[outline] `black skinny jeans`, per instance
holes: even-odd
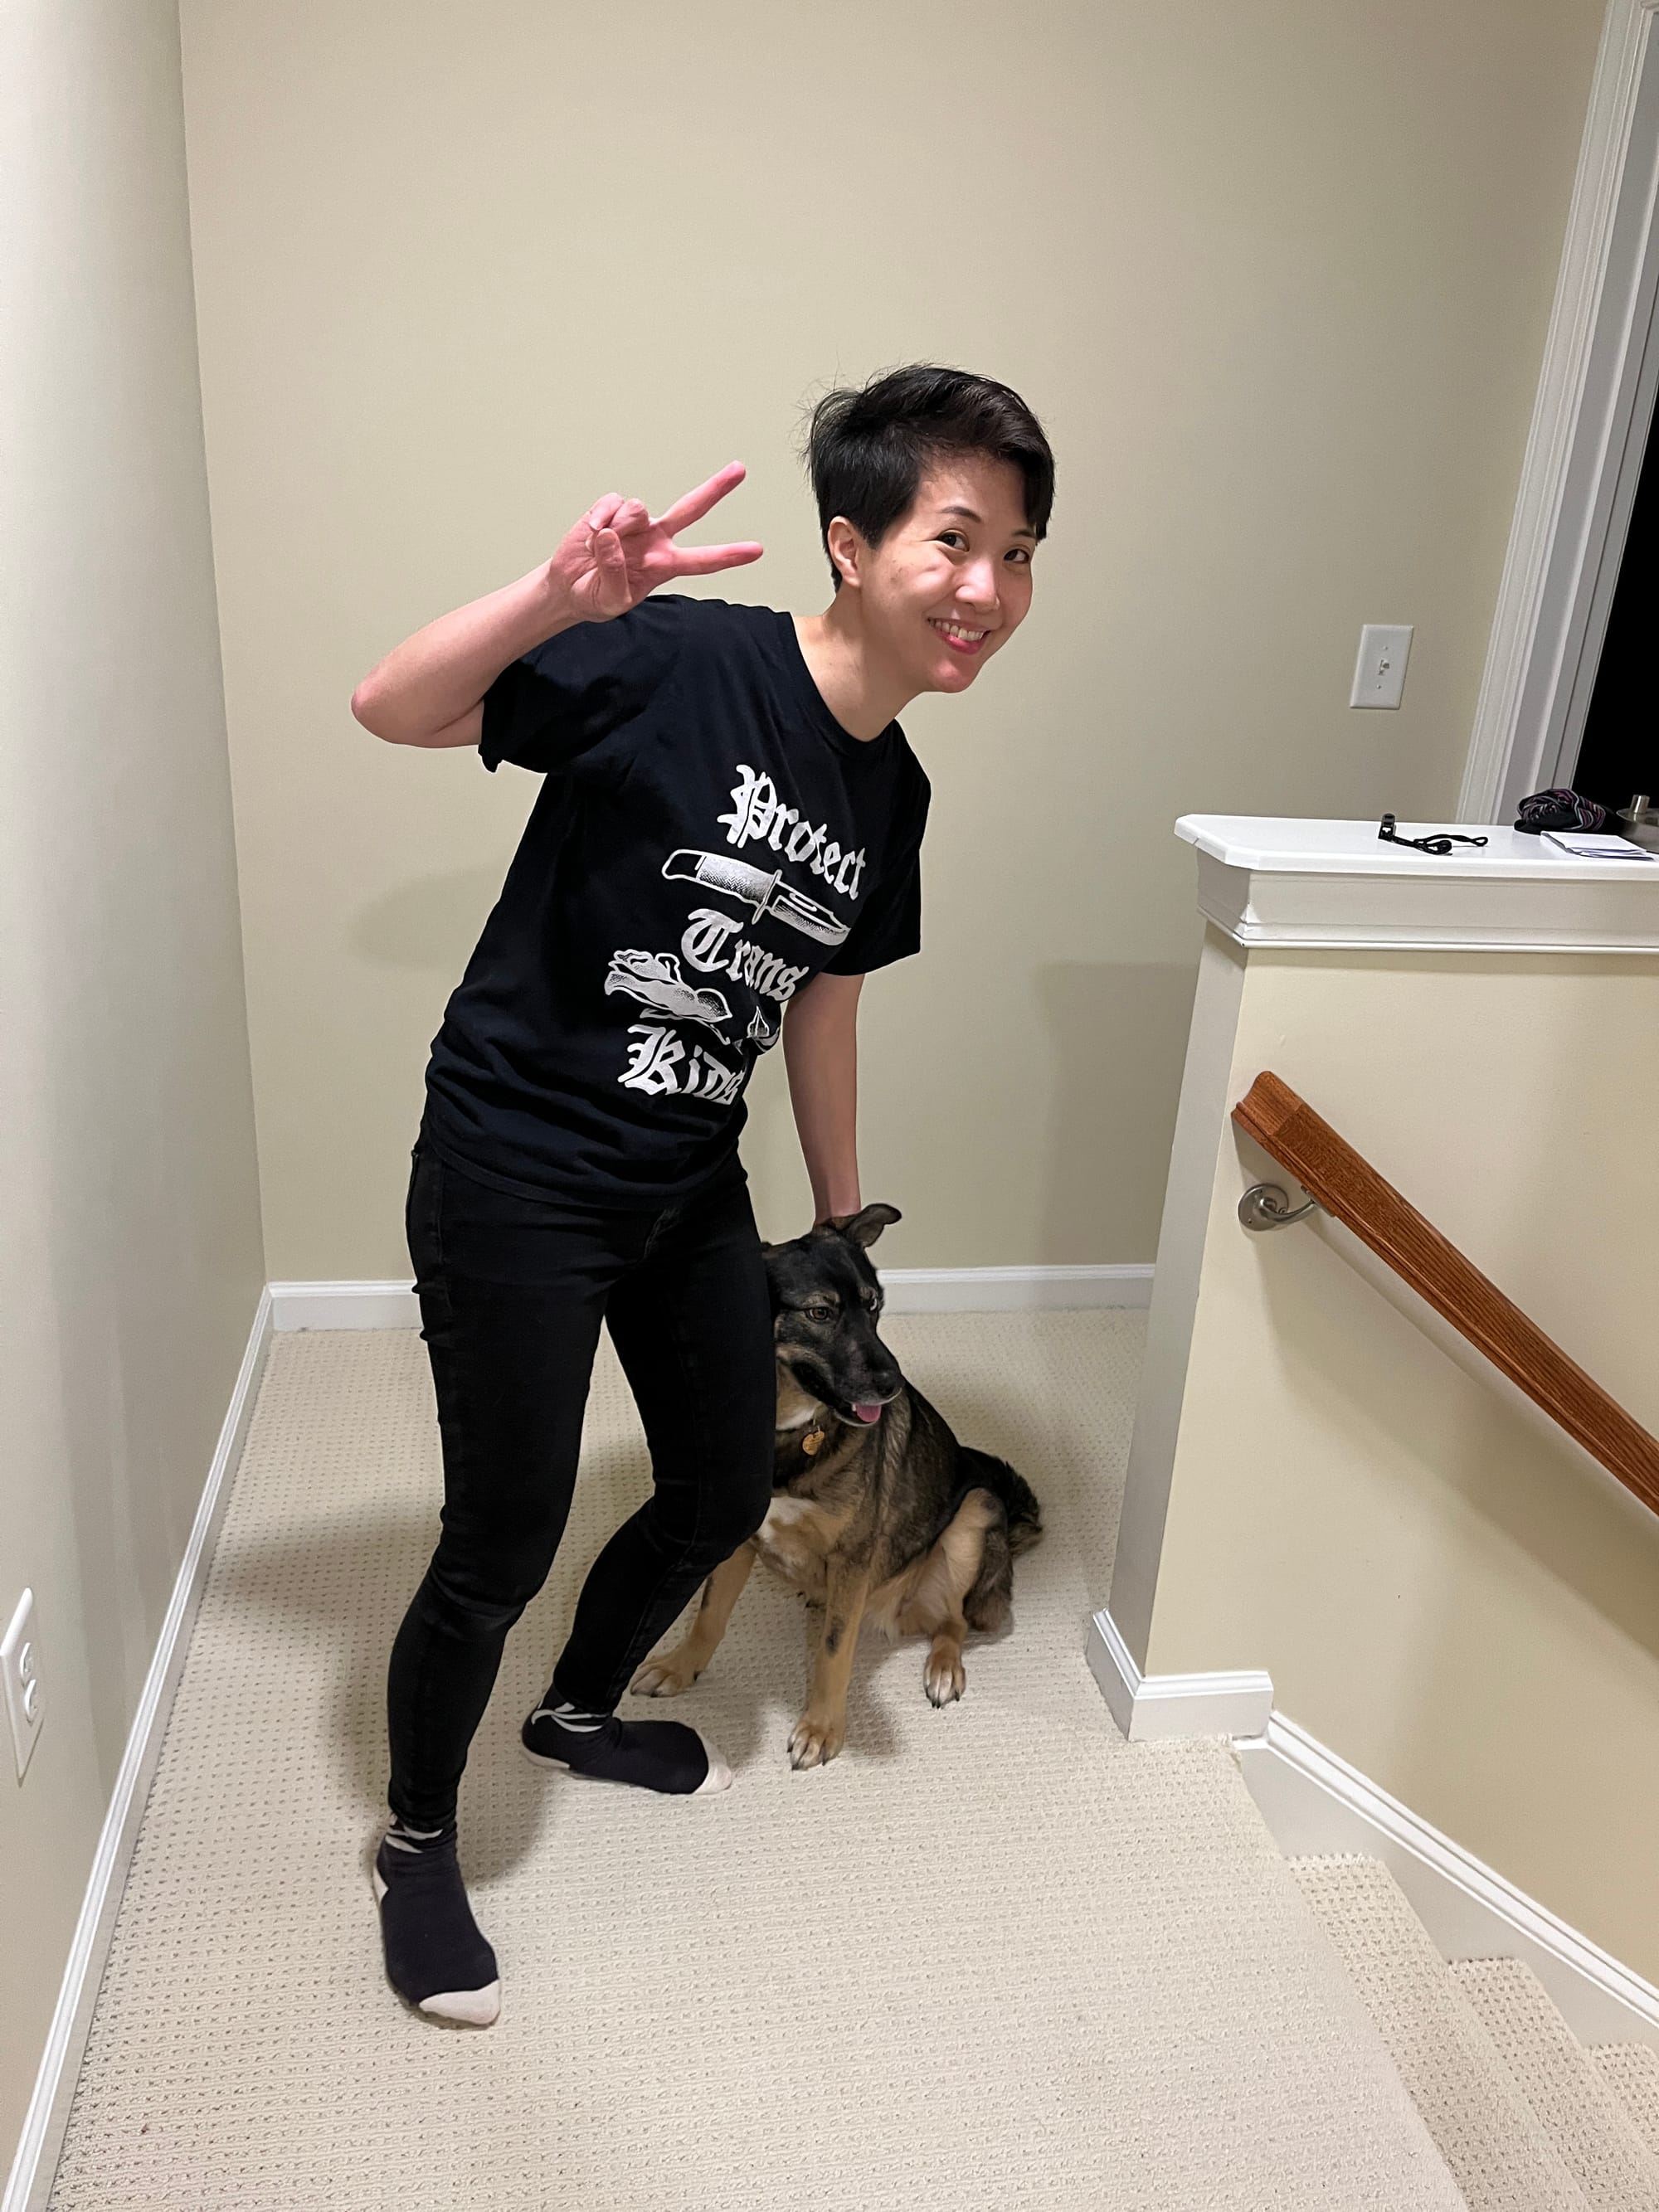
[[[446,1485],[440,1542],[393,1643],[388,1686],[392,1811],[415,1827],[433,1828],[452,1819],[468,1747],[490,1696],[507,1632],[543,1584],[565,1526],[575,1482],[585,1406],[603,1317],[640,1411],[652,1458],[654,1494],[605,1544],[587,1577],[552,1684],[557,1697],[592,1711],[611,1711],[637,1667],[704,1577],[757,1528],[769,1504],[777,1405],[768,1279],[744,1173],[736,1157],[683,1201],[640,1211],[522,1197],[475,1182],[416,1144],[405,1222],[436,1394]]]

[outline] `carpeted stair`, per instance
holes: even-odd
[[[1646,2045],[1615,2045],[1594,2049],[1589,2054],[1594,2065],[1628,2111],[1649,2152],[1659,2159],[1659,2051]]]
[[[1346,1967],[1471,2212],[1659,2212],[1659,2051],[1637,2044],[1584,2050],[1528,1967],[1510,1958],[1443,1962],[1395,1880],[1380,1863],[1363,1856],[1294,1860],[1291,1870]]]

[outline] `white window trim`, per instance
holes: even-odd
[[[1593,86],[1536,402],[1458,809],[1459,819],[1509,821],[1521,796],[1562,781],[1561,764],[1575,763],[1659,374],[1659,339],[1652,338],[1659,269],[1655,184],[1659,183],[1659,0],[1610,0]]]

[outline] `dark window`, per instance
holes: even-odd
[[[1611,809],[1624,807],[1639,792],[1659,802],[1659,684],[1656,684],[1656,645],[1659,640],[1659,440],[1650,431],[1571,787]]]

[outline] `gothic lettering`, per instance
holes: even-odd
[[[700,1095],[721,1104],[732,1103],[741,1089],[742,1070],[728,1068],[700,1042],[689,1047],[672,1030],[652,1023],[630,1024],[629,1036],[639,1041],[629,1047],[628,1064],[618,1082],[649,1095]]]
[[[807,823],[796,809],[783,804],[770,777],[739,763],[740,782],[732,791],[733,811],[716,818],[728,830],[727,843],[738,848],[753,842],[764,842],[772,852],[785,851],[791,859],[805,859],[812,873],[833,879],[837,890],[851,897],[858,896],[860,878],[866,860],[865,851],[845,854],[831,842],[819,853],[828,833],[822,828]],[[783,830],[795,823],[787,845],[780,846]],[[850,882],[843,879],[849,866],[853,870]]]
[[[703,974],[724,973],[781,1003],[790,999],[807,969],[805,965],[790,965],[757,944],[732,941],[740,938],[744,923],[717,909],[701,908],[693,910],[681,940],[681,953],[689,966]]]

